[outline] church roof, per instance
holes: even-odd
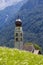
[[[16,19],[16,21],[22,22],[21,19]]]
[[[33,52],[34,48],[35,49],[33,45],[31,45],[25,46],[24,44],[24,50],[28,50],[27,51]]]

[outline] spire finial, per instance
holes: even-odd
[[[18,14],[16,21],[22,22],[19,15]]]
[[[20,19],[19,14],[17,18],[18,19]]]

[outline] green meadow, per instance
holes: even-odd
[[[26,51],[16,49],[12,48],[14,49],[4,47],[0,47],[0,65],[43,65],[43,55],[36,55]]]

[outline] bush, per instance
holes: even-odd
[[[35,49],[37,50],[41,50],[41,47],[39,45],[35,44],[33,44]]]

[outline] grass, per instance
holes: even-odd
[[[3,47],[5,48],[1,47],[0,48],[0,65],[43,65],[43,56],[41,55],[37,55],[24,51],[23,51],[16,49],[7,48]]]

